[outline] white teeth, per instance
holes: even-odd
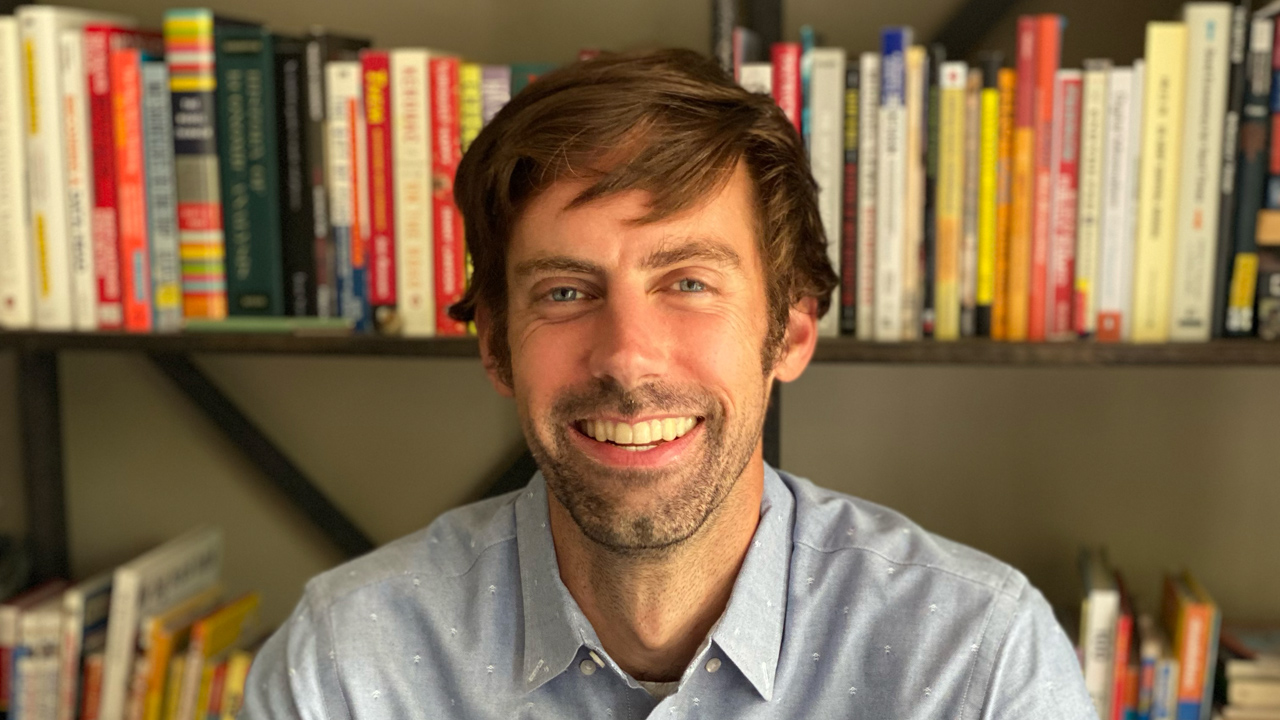
[[[634,424],[592,419],[581,421],[579,426],[582,432],[600,442],[610,441],[618,445],[640,450],[653,448],[661,441],[671,441],[689,432],[697,423],[695,416],[638,422]]]

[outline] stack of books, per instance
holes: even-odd
[[[1280,720],[1280,625],[1227,625],[1222,629],[1220,676],[1226,692],[1219,696],[1226,703],[1222,708],[1222,717],[1226,720]]]

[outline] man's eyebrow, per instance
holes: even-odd
[[[514,275],[516,279],[522,279],[532,275],[545,273],[564,272],[591,275],[601,275],[605,272],[600,265],[569,256],[557,255],[534,258],[518,263],[514,269]]]
[[[703,239],[694,239],[675,245],[667,245],[652,252],[640,263],[643,269],[656,269],[694,260],[704,260],[737,269],[741,267],[741,259],[737,252],[727,244],[717,240]]]

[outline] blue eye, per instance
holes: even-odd
[[[567,302],[579,299],[580,294],[576,288],[568,287],[555,287],[548,293],[548,297],[554,302]]]
[[[678,281],[678,286],[681,292],[702,292],[706,290],[706,286],[700,281],[694,279],[686,278]]]

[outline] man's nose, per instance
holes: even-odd
[[[623,293],[613,293],[607,301],[603,312],[598,315],[590,356],[591,372],[594,378],[615,380],[623,389],[631,389],[665,375],[671,334],[668,322],[643,292]]]

